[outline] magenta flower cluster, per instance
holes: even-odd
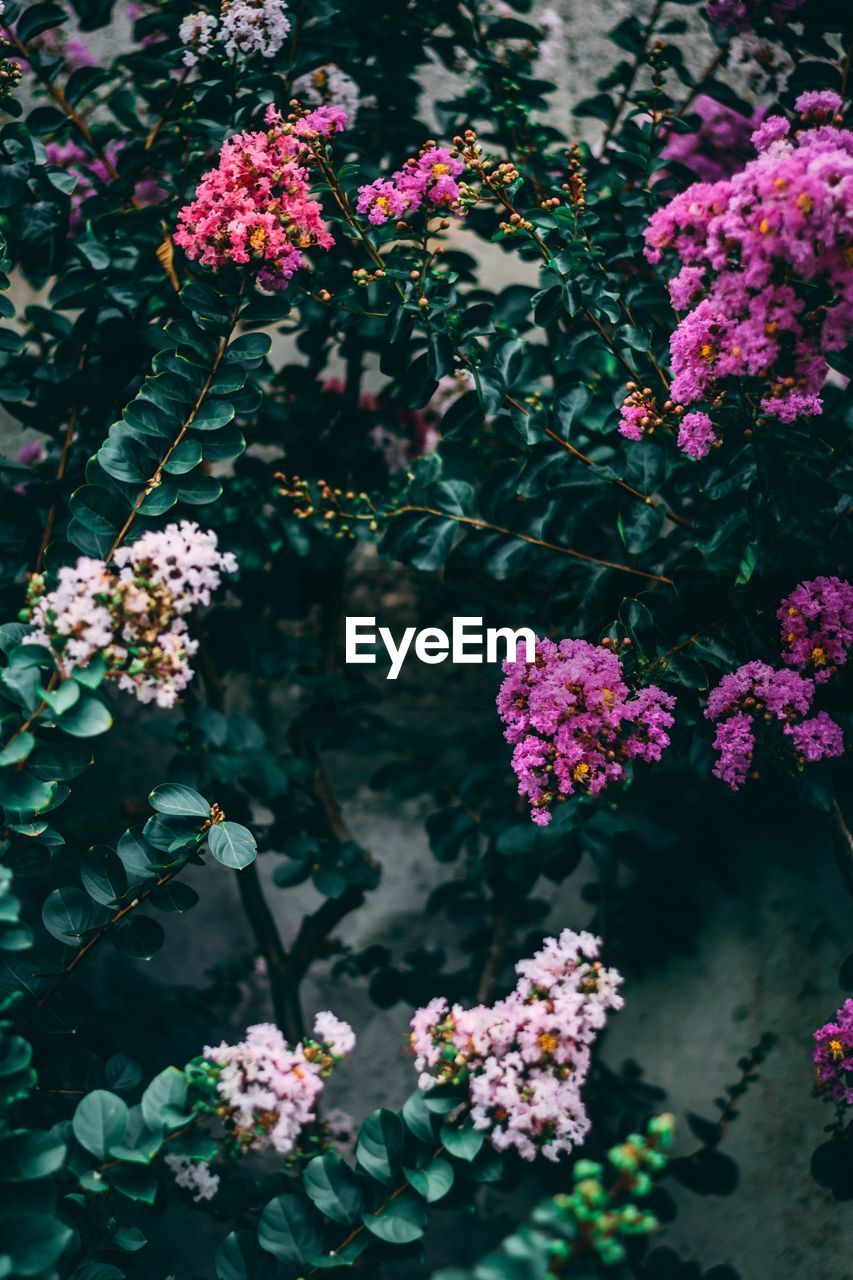
[[[799,584],[791,594],[782,601],[777,612],[783,646],[783,661],[789,666],[809,673],[816,683],[824,683],[841,666],[845,664],[853,642],[853,586],[850,582],[834,577],[819,576],[813,580]]]
[[[358,189],[357,211],[366,215],[371,224],[380,226],[392,219],[397,219],[426,205],[430,211],[446,210],[459,211],[460,189],[457,180],[464,170],[464,164],[452,150],[428,142],[416,158],[411,158],[388,179],[379,179]]]
[[[346,113],[338,106],[322,106],[292,122],[285,122],[273,106],[266,112],[267,131],[246,131],[227,140],[221,149],[218,167],[202,176],[193,202],[181,209],[174,239],[190,259],[212,268],[253,263],[258,266],[258,281],[265,289],[274,290],[284,288],[296,271],[307,264],[303,251],[315,246],[327,249],[335,242],[324,221],[320,203],[311,196],[311,145],[340,131],[346,126]]]
[[[632,694],[625,683],[619,658],[606,648],[580,640],[566,639],[558,643],[542,638],[537,641],[535,662],[504,662],[505,679],[497,697],[499,715],[506,727],[504,737],[514,745],[512,766],[518,778],[518,793],[529,798],[533,822],[543,826],[551,821],[551,807],[579,792],[598,795],[609,783],[621,779],[630,760],[657,761],[668,744],[675,699],[652,684]]]
[[[759,154],[732,178],[694,184],[653,215],[646,230],[646,256],[654,264],[671,255],[681,266],[669,283],[672,307],[686,313],[671,337],[672,400],[688,406],[702,400],[716,407],[724,398],[728,378],[753,380],[764,415],[786,422],[823,411],[820,393],[827,371],[826,353],[843,349],[853,329],[853,132],[838,126],[840,98],[829,91],[802,94],[796,105],[805,126],[792,136],[787,119],[770,116],[752,136]]]
[[[775,669],[760,661],[752,661],[725,675],[709,696],[705,716],[717,725],[714,746],[719,755],[712,773],[737,791],[752,772],[759,730],[782,729],[776,747],[787,753],[793,752],[800,764],[840,756],[843,752],[843,734],[837,723],[824,710],[809,716],[815,690],[814,682],[787,669]]]
[[[706,11],[707,17],[722,28],[736,28],[740,30],[751,28],[762,14],[762,9],[767,11],[774,22],[781,25],[802,6],[805,0],[773,0],[769,3],[762,4],[762,0],[708,0]]]
[[[705,716],[717,725],[714,746],[719,755],[713,773],[737,791],[753,771],[758,731],[777,730],[777,746],[786,754],[794,753],[799,766],[844,754],[843,734],[840,727],[824,710],[809,716],[817,684],[824,683],[846,660],[853,641],[853,586],[843,579],[822,576],[800,584],[779,605],[776,615],[781,627],[782,657],[786,667],[809,673],[807,677],[754,660],[723,677],[709,697]]]
[[[29,607],[33,630],[25,640],[51,648],[63,673],[87,667],[96,657],[104,660],[108,676],[116,680],[120,689],[134,694],[138,701],[170,708],[194,676],[189,663],[199,644],[188,635],[186,616],[196,607],[208,605],[224,574],[236,571],[238,563],[232,554],[219,552],[215,533],[201,530],[195,523],[184,521],[144,535],[131,546],[117,550],[113,567],[98,558],[82,557],[73,565],[60,568],[56,587],[47,592],[42,575],[34,575],[30,582]]]
[[[248,1028],[245,1039],[234,1045],[223,1044],[205,1047],[204,1056],[218,1068],[216,1087],[225,1109],[224,1121],[229,1132],[241,1150],[272,1148],[282,1155],[289,1155],[296,1147],[301,1129],[316,1119],[316,1102],[334,1065],[354,1049],[355,1036],[351,1026],[327,1011],[316,1014],[312,1037],[291,1047],[275,1024],[257,1024]]]
[[[420,1088],[428,1090],[438,1083],[467,1084],[474,1127],[486,1131],[497,1150],[514,1148],[523,1159],[532,1160],[539,1152],[552,1161],[582,1143],[591,1126],[581,1094],[589,1069],[591,1047],[606,1021],[608,1012],[622,1007],[621,974],[599,962],[600,939],[566,929],[556,938],[549,938],[533,957],[516,965],[518,981],[510,995],[491,1006],[480,1005],[468,1010],[438,997],[412,1017],[411,1043],[415,1051]]]
[[[834,1102],[853,1104],[853,1052],[853,999],[847,999],[836,1012],[834,1020],[826,1023],[813,1033],[816,1044],[811,1059],[815,1065],[818,1089]]]
[[[700,182],[712,183],[728,177],[747,163],[754,154],[750,141],[753,132],[761,122],[764,110],[757,108],[750,117],[704,94],[699,94],[690,110],[698,117],[698,127],[689,130],[672,132],[661,154],[665,159],[679,162],[692,171]]]

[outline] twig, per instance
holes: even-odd
[[[838,800],[834,799],[830,814],[836,862],[849,891],[853,894],[853,834],[847,825],[844,815]]]
[[[643,33],[640,46],[636,52],[629,76],[618,99],[614,113],[605,130],[601,144],[602,155],[620,120],[622,112],[627,102],[653,31],[656,25],[665,0],[656,0]]]
[[[62,448],[55,478],[57,486],[64,478],[79,416],[79,402],[75,400],[70,411]],[[41,570],[48,545],[52,536],[59,507],[59,496],[57,492],[50,504],[43,531],[36,562],[36,572]],[[78,374],[82,372],[85,366],[88,352],[88,343],[84,343],[77,369]]]

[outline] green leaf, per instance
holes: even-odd
[[[153,1079],[144,1091],[141,1102],[142,1116],[147,1127],[154,1132],[169,1132],[179,1127],[186,1122],[190,1115],[185,1111],[187,1095],[187,1081],[183,1072],[174,1067],[168,1067]]]
[[[216,430],[225,426],[235,418],[235,409],[229,401],[207,398],[190,424],[194,430],[207,431]]]
[[[65,1144],[48,1131],[20,1129],[7,1134],[0,1142],[0,1169],[4,1181],[15,1182],[31,1181],[51,1175],[62,1166],[66,1151]]]
[[[275,1280],[277,1269],[276,1261],[267,1253],[259,1249],[257,1240],[254,1233],[247,1230],[237,1230],[231,1232],[222,1242],[217,1249],[214,1261],[214,1267],[217,1280]]]
[[[198,817],[203,820],[209,819],[211,811],[210,803],[196,791],[186,785],[169,783],[156,786],[149,795],[149,802],[156,811],[169,816],[188,817]]]
[[[84,856],[80,872],[80,876],[84,889],[94,901],[106,906],[113,906],[127,892],[128,886],[127,877],[123,864],[115,851],[106,846],[94,846],[88,850]]]
[[[72,736],[85,738],[97,736],[109,730],[112,725],[112,716],[102,702],[90,694],[82,694],[74,707],[58,718],[57,723],[62,730]]]
[[[160,950],[165,940],[165,933],[160,923],[148,916],[133,914],[121,922],[112,932],[113,941],[118,950],[132,959],[149,961]]]
[[[105,1171],[105,1176],[113,1187],[130,1200],[152,1205],[156,1198],[158,1183],[157,1174],[153,1168],[145,1165],[121,1163]]]
[[[6,1263],[5,1275],[10,1276],[38,1277],[53,1273],[53,1267],[73,1236],[72,1230],[59,1220],[55,1213],[29,1213],[25,1212],[6,1215],[2,1220],[3,1242],[2,1260]]]
[[[462,1126],[457,1128],[448,1123],[442,1125],[440,1132],[441,1142],[447,1152],[453,1157],[462,1161],[469,1162],[475,1158],[482,1147],[485,1140],[485,1134],[483,1130],[474,1129],[470,1121],[466,1121]]]
[[[442,1198],[452,1187],[455,1177],[452,1165],[447,1161],[437,1157],[431,1161],[429,1165],[422,1169],[416,1170],[405,1168],[404,1173],[407,1180],[414,1190],[428,1203],[432,1203]]]
[[[419,1142],[428,1144],[434,1141],[436,1130],[436,1120],[425,1104],[423,1092],[416,1090],[406,1101],[402,1110],[402,1118],[407,1128]]]
[[[105,1090],[96,1090],[84,1097],[75,1110],[72,1122],[73,1133],[78,1142],[91,1154],[100,1159],[106,1158],[112,1145],[121,1143],[125,1135],[129,1113],[127,1104],[115,1094]]]
[[[327,1151],[308,1162],[303,1175],[303,1186],[306,1193],[324,1216],[342,1225],[354,1225],[363,1207],[363,1192],[357,1176],[335,1151]]]
[[[226,821],[212,825],[208,833],[208,843],[211,853],[216,860],[227,867],[239,870],[243,869],[254,861],[257,851],[256,842],[251,832],[242,825]]]
[[[110,912],[93,902],[82,890],[75,887],[58,887],[50,893],[42,908],[42,922],[49,933],[67,946],[77,946],[85,935],[103,926],[110,918]]]
[[[262,1248],[286,1265],[300,1269],[307,1268],[313,1256],[323,1250],[323,1239],[315,1218],[313,1208],[305,1198],[298,1194],[282,1194],[270,1201],[263,1210],[258,1225],[258,1239]]]
[[[368,1115],[360,1129],[356,1150],[356,1161],[371,1177],[386,1185],[392,1185],[402,1164],[404,1141],[404,1127],[399,1115],[387,1108],[381,1108]]]
[[[172,881],[154,890],[149,899],[151,905],[160,910],[181,914],[193,908],[199,902],[199,894],[190,886],[177,881]]]
[[[366,1228],[376,1237],[384,1242],[392,1245],[401,1246],[412,1244],[423,1237],[426,1223],[426,1215],[422,1203],[413,1196],[406,1194],[392,1201],[378,1214],[364,1214],[362,1220]]]
[[[0,767],[16,764],[26,759],[35,746],[35,738],[30,732],[24,731],[11,740],[4,748],[0,749]]]

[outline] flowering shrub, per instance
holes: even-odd
[[[411,1037],[422,1089],[430,1090],[434,1083],[468,1084],[474,1128],[488,1130],[491,1143],[499,1150],[515,1148],[523,1159],[532,1160],[539,1151],[552,1162],[582,1143],[590,1125],[580,1094],[590,1066],[589,1046],[603,1027],[607,1010],[622,1007],[618,990],[622,976],[598,962],[600,939],[566,930],[557,939],[547,939],[542,950],[516,966],[519,981],[510,996],[492,1006],[481,1005],[471,1009],[450,1008],[444,998],[436,998],[413,1016]]]
[[[420,1278],[623,1274],[640,1280],[784,1270],[794,1255],[822,1276],[853,1179],[848,1000],[815,1038],[820,1091],[838,1106],[812,1162],[813,1188],[790,1141],[809,1120],[809,1019],[833,1008],[840,892],[853,887],[849,816],[851,244],[850,35],[846,6],[804,0],[704,0],[629,7],[607,36],[529,0],[290,0],[0,0],[0,782],[0,1273],[12,1280],[115,1280],[123,1276],[306,1277],[346,1268]],[[713,1217],[725,1263],[701,1253],[658,1178],[705,1197],[735,1194],[739,1175],[725,1142],[737,1115],[752,1186],[790,1179],[779,1202],[759,1204],[764,1233],[740,1233],[737,1214]],[[538,637],[533,662],[450,663],[433,641],[456,618]],[[344,619],[368,616],[417,642],[399,682],[346,659]],[[673,1155],[660,1081],[671,1082],[679,1108],[721,1095],[714,1120],[686,1109]],[[756,1043],[727,1087],[714,1064],[745,1021]],[[759,1075],[772,1020],[786,1082],[784,1107]],[[397,1005],[410,1012],[419,1086],[402,1102],[410,1080]],[[776,919],[784,953],[763,950],[763,921]],[[519,1204],[539,1205],[525,1227],[511,1221]]]
[[[617,654],[584,641],[562,640],[558,646],[547,640],[538,641],[533,663],[507,662],[504,667],[507,676],[498,695],[498,710],[506,726],[505,737],[515,745],[512,763],[519,780],[519,793],[530,797],[533,821],[544,826],[551,820],[550,804],[563,801],[579,791],[597,796],[610,782],[622,778],[627,760],[657,761],[668,744],[675,698],[651,684],[630,698]]]

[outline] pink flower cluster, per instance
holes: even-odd
[[[185,616],[194,608],[209,604],[212,593],[219,587],[222,573],[236,571],[237,563],[232,554],[218,552],[216,535],[188,521],[145,534],[131,546],[115,552],[115,570],[99,559],[81,556],[75,565],[60,568],[56,588],[47,592],[42,575],[34,575],[30,582],[29,607],[33,629],[26,641],[50,647],[64,671],[85,668],[96,656],[105,659],[108,675],[140,701],[170,708],[194,675],[189,662],[199,646],[189,635]]]
[[[104,150],[105,159],[90,154],[70,140],[64,143],[50,142],[45,144],[46,162],[71,174],[77,181],[71,195],[71,207],[69,219],[69,236],[76,236],[83,229],[83,217],[81,211],[83,203],[113,181],[113,175],[105,160],[114,167],[124,144],[119,140],[108,144]],[[159,203],[164,197],[164,191],[153,178],[146,178],[135,184],[134,197],[139,205],[148,206]]]
[[[835,1015],[835,1020],[827,1022],[813,1033],[816,1045],[811,1057],[816,1069],[817,1088],[833,1101],[853,1105],[853,1024],[853,999],[847,999]]]
[[[848,581],[834,577],[819,576],[814,580],[800,583],[791,594],[782,601],[776,615],[780,623],[784,663],[801,671],[808,671],[816,683],[824,683],[841,666],[845,664],[853,642],[853,585]]]
[[[233,1046],[225,1043],[204,1049],[204,1056],[219,1069],[216,1088],[227,1110],[224,1119],[229,1132],[241,1150],[262,1150],[270,1146],[282,1155],[288,1155],[295,1149],[301,1129],[316,1119],[315,1104],[335,1063],[351,1052],[355,1044],[355,1036],[350,1025],[324,1010],[316,1015],[312,1037],[291,1046],[274,1023],[257,1024],[248,1028],[245,1039]]]
[[[358,399],[358,412],[371,424],[367,432],[372,450],[381,457],[389,476],[399,475],[406,470],[414,458],[428,454],[435,450],[439,438],[435,428],[428,423],[423,413],[396,402],[389,401],[371,392],[362,391]],[[346,389],[340,379],[329,379],[323,387],[324,394],[341,397]]]
[[[814,682],[787,669],[775,669],[760,661],[752,661],[725,675],[710,694],[705,716],[717,725],[714,747],[719,754],[712,773],[734,791],[740,788],[752,771],[758,729],[781,728],[781,736],[776,745],[788,753],[793,752],[799,764],[841,756],[844,748],[841,728],[825,711],[809,716],[815,690]]]
[[[428,141],[416,158],[409,158],[401,169],[392,174],[391,179],[379,179],[358,189],[357,211],[366,214],[370,223],[377,226],[416,210],[426,203],[428,211],[445,210],[459,211],[460,190],[457,180],[464,170],[464,164],[453,150]]]
[[[246,131],[227,140],[221,149],[218,167],[202,176],[193,202],[182,209],[174,239],[190,259],[217,270],[228,264],[257,264],[259,284],[271,290],[284,288],[296,271],[307,264],[303,251],[316,245],[327,250],[335,242],[323,219],[321,204],[311,197],[311,145],[344,129],[347,117],[340,107],[324,106],[286,123],[273,106],[266,110],[267,131]]]
[[[440,1084],[466,1082],[471,1097],[473,1126],[487,1132],[496,1150],[515,1148],[521,1157],[531,1161],[539,1151],[551,1161],[583,1142],[591,1126],[581,1095],[589,1068],[591,1047],[606,1021],[608,1011],[620,1009],[624,1002],[618,991],[623,979],[616,970],[605,968],[598,959],[601,941],[589,933],[564,930],[557,939],[550,937],[533,957],[516,965],[518,981],[510,995],[492,1005],[465,1009],[438,997],[414,1014],[410,1040],[415,1052],[421,1090]]]
[[[834,93],[803,94],[796,103],[806,126],[793,136],[785,119],[770,116],[752,136],[760,154],[730,179],[696,183],[653,215],[646,230],[646,257],[655,264],[671,253],[682,266],[669,285],[673,308],[687,312],[671,337],[672,399],[686,405],[702,400],[719,404],[728,378],[748,379],[757,384],[763,412],[785,422],[822,412],[820,393],[828,368],[823,354],[844,348],[853,328],[853,235],[853,132],[837,126],[840,99]]]
[[[691,110],[699,117],[699,127],[683,132],[673,130],[661,154],[665,159],[677,161],[692,171],[700,182],[712,183],[729,176],[744,165],[754,155],[750,143],[751,135],[761,121],[763,111],[758,109],[749,117],[704,94],[697,97]]]
[[[504,662],[505,679],[497,697],[498,714],[506,726],[504,737],[514,745],[512,766],[518,778],[518,791],[529,798],[533,822],[543,826],[551,821],[551,806],[581,791],[596,796],[611,782],[622,778],[628,760],[657,761],[668,744],[675,699],[652,684],[632,695],[622,677],[622,666],[615,653],[585,641],[566,639],[558,643],[537,639],[535,662]]]

